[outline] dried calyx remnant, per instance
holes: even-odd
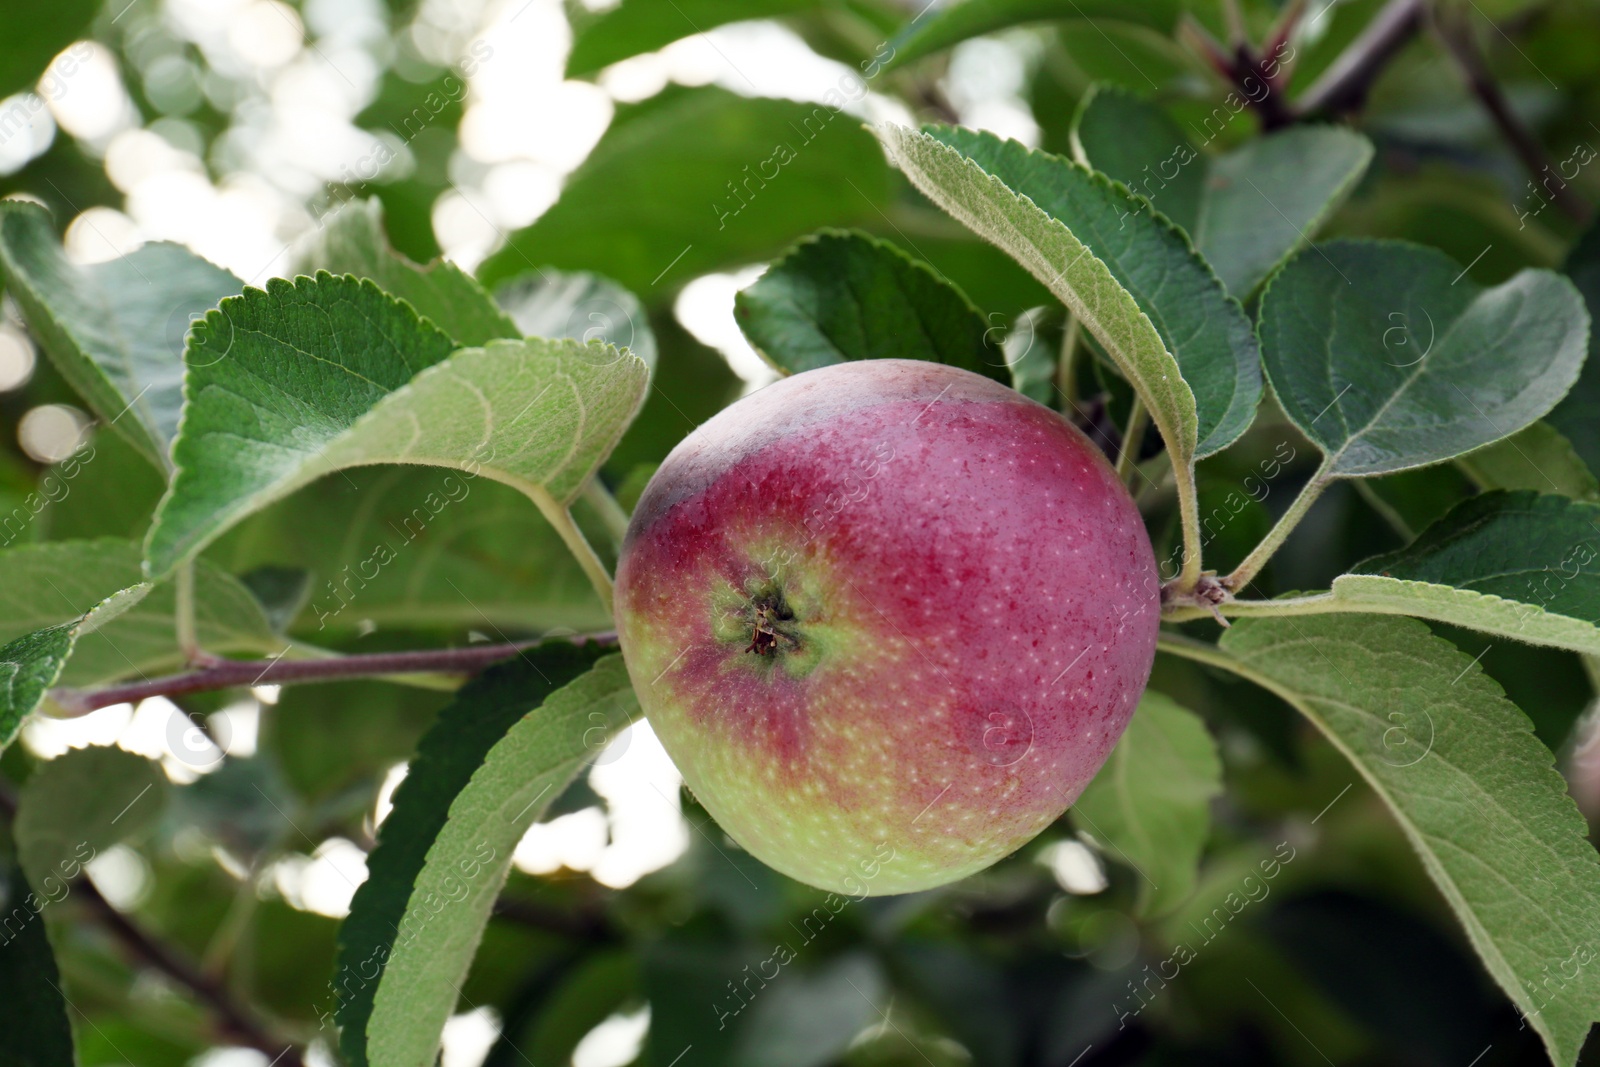
[[[1192,589],[1179,593],[1176,582],[1169,582],[1161,588],[1161,601],[1164,610],[1172,608],[1197,607],[1210,613],[1225,629],[1231,625],[1218,607],[1234,599],[1226,580],[1217,578],[1214,572],[1207,571],[1202,574]]]
[[[783,624],[793,621],[795,615],[783,599],[781,592],[772,592],[761,596],[752,601],[750,608],[752,632],[750,643],[744,651],[762,655],[771,655],[777,652],[780,642],[787,642],[790,647],[797,648],[799,644],[798,640]]]

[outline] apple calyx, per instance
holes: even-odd
[[[793,621],[795,616],[784,600],[780,591],[762,596],[751,602],[751,641],[744,651],[764,656],[777,654],[783,642],[787,642],[790,647],[798,648],[800,643],[797,636],[785,624]]]
[[[801,623],[820,623],[789,595],[782,579],[765,574],[747,581],[742,589],[729,585],[713,607],[715,618],[714,631],[730,661],[763,676],[769,676],[775,671],[794,679],[804,678],[819,664],[825,642],[815,626]]]

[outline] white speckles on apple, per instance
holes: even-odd
[[[753,539],[794,552],[796,563],[783,580],[807,582],[827,616],[824,654],[804,677],[752,671],[739,653],[704,637],[679,668],[640,699],[696,794],[736,841],[781,871],[826,888],[849,891],[853,859],[888,841],[897,858],[869,883],[873,894],[926,888],[980,869],[1026,842],[1073,800],[1119,736],[1148,672],[1158,609],[1153,558],[1132,502],[1088,443],[1048,411],[988,382],[942,368],[882,361],[796,376],[731,408],[666,462],[641,503],[618,576],[618,626],[634,677],[682,648],[684,638],[710,634],[681,591],[737,578]],[[808,509],[838,493],[856,450],[880,440],[894,452],[895,478],[874,480],[817,531],[804,525]],[[779,402],[794,382],[807,385],[806,399]],[[840,377],[837,387],[817,387],[818,375]]]

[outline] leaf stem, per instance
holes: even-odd
[[[339,679],[372,678],[432,672],[472,674],[493,663],[510,658],[539,643],[531,642],[470,646],[458,648],[350,655],[308,660],[279,659],[247,661],[225,660],[186,673],[90,690],[57,689],[51,693],[56,703],[73,714],[81,714],[114,704],[134,702],[153,696],[170,696],[242,686],[295,684]],[[572,637],[573,642],[615,643],[616,634],[605,632]]]
[[[1272,31],[1261,47],[1260,54],[1264,57],[1275,58],[1293,35],[1305,16],[1309,0],[1292,0],[1282,10]]]
[[[194,664],[202,658],[197,635],[195,596],[195,561],[191,557],[178,567],[175,574],[175,634],[180,653],[185,664]]]
[[[1303,713],[1321,728],[1323,724],[1278,683],[1254,670],[1216,645],[1164,630],[1157,634],[1157,650],[1231,673],[1240,678],[1253,683],[1280,697]]]
[[[1063,333],[1057,365],[1056,386],[1064,401],[1063,412],[1070,412],[1075,409],[1077,396],[1076,367],[1076,354],[1079,347],[1081,325],[1077,317],[1068,311]]]
[[[1408,543],[1415,539],[1416,533],[1394,506],[1380,496],[1371,486],[1370,480],[1356,479],[1354,485],[1364,500],[1379,516],[1383,518],[1402,540]]]
[[[1157,637],[1157,650],[1182,657],[1209,666],[1217,667],[1238,673],[1244,674],[1238,661],[1220,650],[1216,645],[1167,631],[1159,631]]]
[[[1340,600],[1332,591],[1298,597],[1246,600],[1229,599],[1216,605],[1216,611],[1224,616],[1237,617],[1266,617],[1323,614],[1339,612],[1384,613],[1404,614],[1369,604],[1357,604]],[[1177,604],[1163,613],[1163,622],[1181,622],[1214,616],[1210,610],[1195,605]]]
[[[1322,464],[1302,489],[1299,495],[1264,538],[1223,582],[1226,589],[1235,593],[1251,582],[1287,538],[1333,480],[1327,461]]]
[[[614,550],[620,554],[628,527],[629,517],[613,494],[601,481],[597,472],[585,485],[582,491],[582,498],[592,507],[602,520],[612,541]]]
[[[1182,534],[1183,558],[1181,570],[1170,586],[1170,592],[1179,595],[1187,594],[1196,588],[1203,574],[1201,529],[1198,502],[1198,491],[1194,473],[1193,461],[1181,467],[1175,462],[1172,469],[1178,499]]]
[[[1116,469],[1117,476],[1125,485],[1130,484],[1137,469],[1138,455],[1148,421],[1148,413],[1140,397],[1135,395],[1132,402],[1124,431]]]
[[[558,501],[542,486],[501,472],[487,472],[493,477],[517,489],[530,499],[556,530],[590,581],[608,616],[613,613],[614,585],[612,577],[574,520],[569,508]]]
[[[1296,117],[1283,98],[1282,88],[1284,80],[1282,64],[1277,64],[1276,74],[1268,75],[1268,60],[1257,52],[1248,39],[1235,2],[1226,13],[1230,41],[1225,45],[1217,40],[1191,15],[1186,15],[1177,28],[1178,39],[1201,56],[1218,75],[1233,86],[1239,95],[1258,114],[1264,130],[1271,131],[1291,124]]]
[[[609,572],[573,519],[569,510],[560,508],[559,515],[550,516],[558,532],[592,584],[607,614],[612,614],[614,607],[614,582]]]

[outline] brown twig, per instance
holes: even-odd
[[[85,902],[100,924],[113,933],[129,952],[143,962],[188,989],[214,1012],[224,1033],[272,1058],[275,1067],[304,1067],[301,1055],[292,1044],[275,1038],[247,1007],[236,1002],[220,982],[206,975],[190,961],[151,936],[110,904],[88,878],[84,876],[75,883],[73,893]]]
[[[190,990],[217,1015],[222,1032],[274,1058],[275,1067],[303,1067],[303,1060],[293,1045],[276,1039],[250,1010],[239,1004],[219,982],[207,976],[192,963],[155,939],[111,905],[85,874],[73,883],[70,895],[85,903],[94,917],[136,957]],[[0,811],[14,822],[18,809],[18,798],[9,783],[0,782]]]
[[[81,714],[115,704],[133,702],[156,696],[170,696],[242,686],[290,684],[354,678],[434,673],[470,675],[494,663],[517,655],[539,643],[530,642],[402,652],[364,654],[305,660],[218,661],[191,672],[90,690],[59,689],[51,696],[67,712]],[[615,632],[574,636],[573,642],[616,643]]]
[[[1514,111],[1480,50],[1465,13],[1453,14],[1441,9],[1435,12],[1434,24],[1437,35],[1447,51],[1455,60],[1469,88],[1478,99],[1542,192],[1538,194],[1554,203],[1574,221],[1582,224],[1588,217],[1588,206],[1555,171],[1553,163],[1538,139]],[[1552,188],[1545,179],[1546,174],[1555,176],[1557,184]]]
[[[1301,96],[1296,105],[1296,112],[1302,117],[1319,116],[1336,117],[1362,109],[1373,85],[1387,64],[1423,27],[1427,5],[1426,0],[1391,0]]]
[[[1260,115],[1264,131],[1278,130],[1293,124],[1298,118],[1286,99],[1287,69],[1281,64],[1275,72],[1270,70],[1276,60],[1271,54],[1258,54],[1248,45],[1238,49],[1236,55],[1235,84]],[[1252,94],[1264,87],[1259,100]]]
[[[1189,15],[1178,26],[1178,37],[1202,57],[1220,77],[1231,84],[1259,117],[1264,130],[1275,130],[1291,124],[1296,116],[1286,101],[1283,90],[1286,81],[1284,68],[1269,74],[1275,60],[1274,54],[1258,54],[1249,41],[1242,38],[1227,46],[1218,41],[1197,21]]]

